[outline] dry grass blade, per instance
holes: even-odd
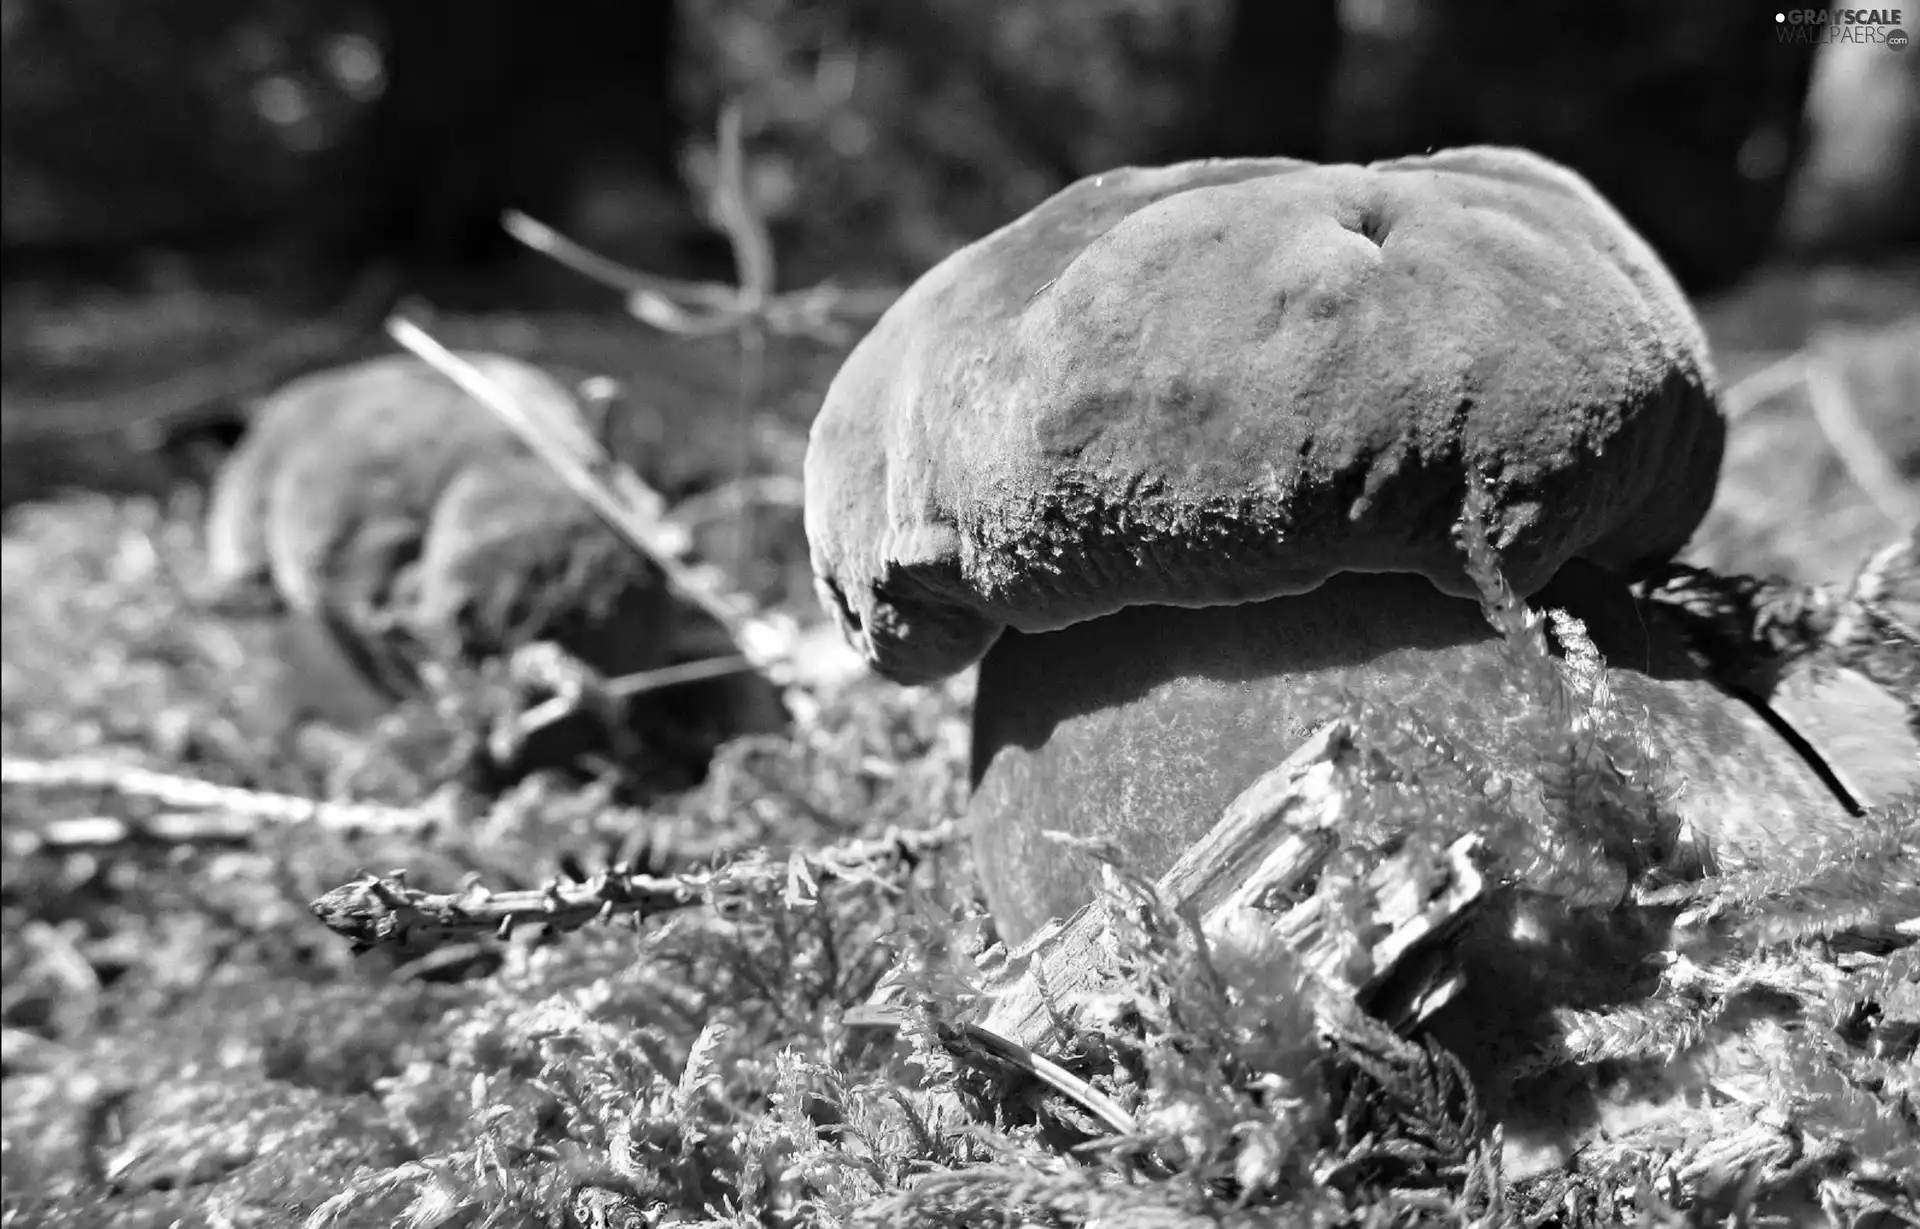
[[[643,875],[618,865],[584,883],[552,883],[542,889],[493,893],[478,885],[459,893],[435,894],[408,887],[403,873],[357,881],[332,890],[311,903],[312,912],[331,930],[352,942],[356,951],[384,948],[414,954],[451,942],[489,934],[505,939],[520,925],[539,924],[564,930],[625,916],[637,923],[650,915],[703,904],[724,906],[731,901],[778,896],[791,908],[811,905],[812,887],[822,882],[870,880],[892,868],[909,867],[958,841],[959,826],[949,822],[926,830],[891,830],[884,836],[796,854],[788,858],[749,855],[710,872],[672,876]]]

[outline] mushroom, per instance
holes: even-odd
[[[1163,872],[1239,792],[1356,696],[1413,709],[1494,756],[1514,742],[1499,648],[1452,535],[1471,481],[1484,489],[1486,529],[1514,591],[1584,619],[1628,711],[1643,710],[1688,788],[1675,805],[1702,856],[1752,866],[1806,841],[1809,817],[1845,816],[1835,790],[1761,716],[1702,678],[1678,637],[1625,587],[1685,544],[1713,496],[1726,431],[1705,343],[1685,299],[1652,251],[1578,175],[1528,152],[1479,146],[1364,166],[1244,159],[1116,171],[1080,181],[930,270],[878,323],[837,374],[812,431],[805,467],[806,525],[820,598],[873,670],[903,684],[927,684],[978,663],[970,812],[977,869],[1002,937],[1015,942],[1090,900],[1097,880],[1088,860],[1044,838],[1049,829],[1106,840],[1148,875]]]
[[[404,670],[384,664],[392,631],[480,658],[530,640],[551,639],[607,675],[647,669],[664,660],[668,639],[668,595],[661,575],[530,454],[512,433],[449,380],[413,356],[398,354],[302,377],[266,399],[242,445],[217,477],[208,512],[208,555],[217,606],[288,613],[306,640],[327,639],[389,697],[407,692],[412,682]],[[536,414],[574,416],[574,393],[542,369],[498,354],[462,355]]]

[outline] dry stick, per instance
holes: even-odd
[[[748,335],[809,337],[832,344],[848,341],[845,318],[876,318],[899,297],[898,289],[852,291],[827,282],[782,294],[777,292],[776,255],[769,229],[752,205],[746,178],[742,109],[732,100],[721,111],[716,143],[716,174],[708,209],[727,236],[734,258],[737,285],[672,279],[633,270],[581,246],[517,210],[503,214],[502,225],[518,241],[590,279],[624,294],[629,315],[663,332],[692,337],[734,333],[745,342]]]
[[[244,789],[97,758],[77,758],[45,762],[10,758],[0,761],[0,781],[9,787],[103,791],[156,802],[171,808],[226,813],[275,824],[318,824],[330,830],[387,834],[415,832],[433,823],[437,817],[427,810],[358,803],[324,802],[298,796]],[[152,820],[146,830],[154,833]]]
[[[391,318],[387,328],[397,342],[436,368],[496,415],[526,443],[590,507],[659,566],[672,589],[717,621],[752,664],[784,687],[792,682],[791,654],[799,631],[791,619],[776,612],[762,612],[752,598],[738,591],[718,568],[691,561],[686,531],[666,518],[665,500],[583,434],[573,450],[556,440],[496,383],[405,318]]]
[[[735,330],[742,316],[739,287],[712,282],[687,282],[634,270],[591,251],[524,213],[509,211],[502,216],[503,226],[517,241],[597,283],[622,294],[628,314],[658,330],[682,336],[714,336]],[[769,334],[786,337],[806,337],[829,344],[843,344],[850,338],[844,319],[870,320],[880,315],[900,296],[898,288],[848,289],[830,281],[769,296],[759,310]]]
[[[1804,374],[1809,404],[1816,421],[1852,479],[1883,515],[1904,533],[1920,525],[1920,497],[1906,484],[1856,412],[1850,396],[1830,357],[1823,356],[1807,360]]]
[[[1726,418],[1732,423],[1766,402],[1785,393],[1806,377],[1807,360],[1804,354],[1796,351],[1750,373],[1727,388],[1722,397]]]
[[[588,250],[517,210],[505,213],[501,221],[511,236],[586,276],[625,292],[629,314],[659,329],[682,336],[735,335],[739,349],[735,481],[744,481],[750,466],[751,415],[764,393],[766,350],[770,335],[810,336],[827,341],[844,341],[846,330],[834,317],[852,307],[882,310],[897,297],[893,291],[866,301],[823,285],[785,296],[776,294],[777,274],[773,242],[764,220],[753,210],[747,185],[742,110],[730,101],[722,111],[717,138],[717,165],[710,210],[727,235],[735,260],[737,285],[687,282],[638,273]],[[752,552],[752,520],[742,519],[731,547],[737,569]]]
[[[312,911],[330,930],[352,941],[356,952],[379,948],[415,952],[488,933],[505,939],[520,925],[541,924],[563,930],[624,916],[636,923],[653,914],[706,904],[721,907],[782,894],[789,908],[810,905],[814,887],[821,882],[873,880],[889,869],[914,863],[957,842],[961,826],[951,821],[926,830],[890,829],[885,835],[785,857],[747,856],[708,872],[671,876],[640,875],[618,865],[580,885],[556,881],[541,889],[493,893],[477,885],[459,893],[435,894],[408,887],[403,874],[369,878],[334,889],[312,903]]]
[[[689,683],[753,672],[758,668],[752,660],[744,656],[736,655],[698,660],[612,678],[600,686],[601,693],[611,698],[627,699]],[[519,722],[520,730],[527,731],[542,728],[566,717],[576,706],[572,697],[556,696],[524,712]]]
[[[592,251],[526,214],[516,210],[508,210],[501,217],[502,227],[518,242],[595,282],[627,295],[650,294],[669,301],[680,300],[711,308],[723,308],[732,302],[737,292],[733,288],[715,283],[690,281],[659,276],[630,268]]]
[[[774,247],[763,221],[753,211],[748,201],[741,127],[742,117],[738,105],[730,102],[721,113],[713,209],[728,237],[736,265],[738,320],[735,331],[739,360],[736,384],[734,482],[745,481],[751,468],[753,415],[764,393],[768,336],[764,321],[765,306],[777,281]],[[754,551],[753,518],[744,516],[734,521],[733,562],[736,569],[743,567]]]
[[[195,844],[247,845],[258,833],[258,824],[253,818],[230,811],[198,812],[167,811],[139,821],[109,816],[93,816],[49,821],[28,830],[7,834],[6,845],[9,856],[60,855],[141,844],[172,846]]]

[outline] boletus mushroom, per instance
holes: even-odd
[[[1650,248],[1580,176],[1517,149],[1468,148],[1365,166],[1240,159],[1116,171],[1080,181],[930,270],[877,324],[838,373],[812,431],[805,469],[806,524],[820,597],[873,670],[907,685],[942,679],[978,662],[970,812],[978,871],[1002,937],[1014,942],[1092,898],[1095,864],[1045,837],[1049,830],[1105,839],[1148,875],[1163,872],[1241,790],[1355,698],[1416,710],[1459,739],[1495,751],[1515,737],[1498,646],[1454,536],[1470,481],[1484,490],[1484,529],[1514,592],[1584,619],[1625,709],[1644,712],[1686,790],[1674,804],[1699,855],[1729,868],[1762,864],[1807,842],[1809,825],[1847,813],[1827,779],[1758,713],[1702,677],[1680,640],[1626,587],[1685,544],[1713,497],[1726,431],[1705,342],[1685,298]]]
[[[664,580],[652,563],[618,536],[504,425],[451,380],[412,355],[391,355],[303,376],[263,400],[237,449],[216,477],[206,518],[211,595],[216,610],[266,615],[283,676],[275,700],[283,720],[315,715],[344,726],[368,722],[420,688],[414,659],[420,651],[478,661],[536,640],[551,641],[607,676],[649,669],[666,661],[672,611]],[[581,430],[577,392],[540,367],[505,356],[471,351],[462,355],[533,415],[561,429]],[[594,721],[584,717],[543,730],[518,752],[528,767],[563,763],[600,736]]]

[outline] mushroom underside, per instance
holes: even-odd
[[[1095,861],[1044,836],[1049,830],[1105,840],[1135,869],[1152,877],[1165,871],[1242,790],[1355,700],[1409,711],[1498,765],[1519,752],[1517,722],[1534,718],[1508,676],[1499,641],[1477,602],[1445,596],[1420,576],[1346,574],[1305,595],[1212,608],[1136,607],[1052,633],[1004,633],[981,664],[975,714],[970,814],[978,872],[1001,937],[1015,942],[1092,900],[1099,877]],[[1608,680],[1625,714],[1640,714],[1683,790],[1672,804],[1685,838],[1725,869],[1774,863],[1810,846],[1824,822],[1845,822],[1847,806],[1822,773],[1752,707],[1704,678],[1677,635],[1618,581],[1590,564],[1570,564],[1529,604],[1565,610],[1582,620],[1608,665]]]

